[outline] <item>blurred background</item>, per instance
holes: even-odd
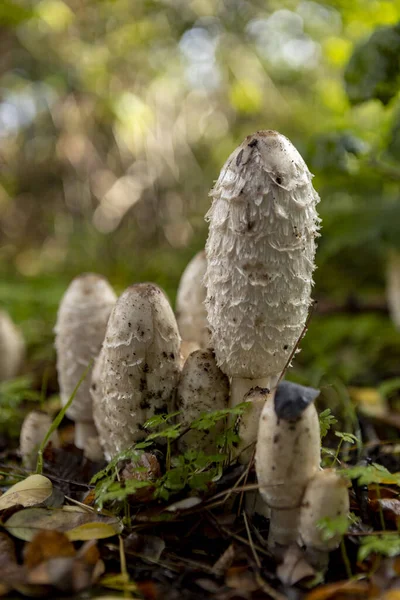
[[[318,250],[314,297],[319,301],[290,377],[309,385],[358,386],[368,389],[384,385],[388,395],[400,386],[400,335],[393,321],[397,285],[400,304],[400,259],[400,98],[400,0],[156,0],[0,0],[0,303],[21,327],[28,342],[28,372],[43,374],[43,364],[53,364],[53,329],[58,302],[73,276],[89,270],[105,274],[119,292],[132,282],[153,280],[164,288],[173,303],[180,275],[193,255],[203,247],[208,233],[204,217],[210,203],[208,192],[228,155],[248,134],[258,129],[277,129],[292,140],[315,175],[314,184],[322,199],[318,209],[324,222]],[[390,282],[392,318],[388,311],[387,292]]]

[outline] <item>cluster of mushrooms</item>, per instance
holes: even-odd
[[[341,537],[335,536],[326,542],[317,523],[326,517],[346,516],[349,510],[348,490],[345,483],[333,469],[320,469],[320,436],[318,416],[314,404],[318,391],[281,380],[304,331],[311,302],[312,277],[319,222],[316,207],[319,198],[312,185],[310,172],[299,153],[287,138],[274,131],[260,131],[247,137],[228,159],[211,193],[213,201],[206,218],[209,222],[209,234],[205,250],[194,257],[183,274],[178,291],[176,318],[164,292],[152,283],[139,283],[127,288],[118,299],[107,281],[96,274],[85,274],[73,280],[61,302],[56,328],[57,365],[62,403],[66,403],[90,361],[95,360],[93,368],[80,387],[67,413],[75,422],[75,443],[90,458],[102,455],[108,460],[147,436],[142,424],[153,415],[180,410],[178,418],[187,425],[202,413],[248,402],[249,407],[238,424],[240,442],[236,450],[236,460],[248,465],[254,456],[260,495],[270,522],[268,543],[272,549],[298,544],[312,551],[327,551],[338,546]],[[181,451],[188,448],[200,449],[209,454],[217,451],[215,439],[218,431],[200,432],[189,429],[179,442]]]

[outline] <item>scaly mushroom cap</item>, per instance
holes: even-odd
[[[328,469],[318,472],[308,484],[302,502],[300,517],[300,525],[299,529],[301,540],[306,546],[320,550],[332,550],[339,546],[342,536],[338,533],[328,540],[324,539],[322,529],[318,527],[318,522],[324,518],[330,518],[347,517],[349,513],[349,495],[347,482],[332,469]]]
[[[206,308],[218,365],[228,376],[253,379],[277,374],[282,371],[304,327],[309,309],[316,244],[319,220],[315,207],[319,198],[312,185],[310,172],[300,154],[287,138],[274,131],[260,131],[247,137],[228,159],[212,192],[213,202],[206,218],[210,223],[206,247],[207,265],[205,280],[207,291]]]
[[[266,502],[271,508],[288,509],[299,507],[305,489],[308,482],[318,470],[320,462],[320,430],[317,412],[312,403],[304,403],[302,413],[297,412],[296,417],[291,420],[287,420],[278,414],[281,404],[279,391],[280,385],[274,398],[270,398],[266,401],[260,418],[255,460],[257,476],[260,487],[260,492]],[[284,382],[284,390],[290,385],[301,390],[303,386]],[[285,402],[285,413],[293,414]],[[294,393],[292,397],[293,404],[299,404]]]
[[[13,378],[18,374],[23,363],[25,352],[25,344],[22,334],[5,311],[0,310],[0,381]]]
[[[83,373],[92,359],[96,358],[99,354],[105,333],[108,319],[116,300],[116,296],[106,279],[96,274],[88,273],[77,277],[71,283],[63,297],[60,305],[55,329],[56,337],[55,344],[57,352],[57,368],[62,405],[66,404]],[[91,396],[89,392],[91,376],[90,372],[80,386],[74,400],[67,413],[70,418],[78,422],[93,421]]]
[[[203,413],[213,411],[226,409],[228,405],[229,393],[229,380],[216,365],[215,356],[211,350],[197,350],[189,355],[182,371],[177,392],[177,408],[182,413],[177,417],[183,424],[183,430]],[[204,451],[207,455],[217,453],[216,436],[224,430],[224,423],[222,419],[210,432],[191,430],[182,437],[179,443],[179,447],[181,451],[191,448]]]
[[[155,284],[138,284],[128,288],[118,300],[110,316],[102,351],[100,385],[99,403],[95,410],[101,443],[108,457],[113,455],[127,448],[146,435],[143,429],[144,422],[155,414],[172,412],[174,408],[174,399],[179,373],[179,360],[180,338],[174,314],[165,295]]]
[[[201,348],[205,348],[209,346],[210,338],[210,333],[207,318],[207,314],[204,302],[206,298],[206,289],[203,281],[206,270],[207,263],[205,251],[201,251],[190,261],[182,275],[177,292],[176,306],[178,327],[183,340],[190,342],[197,342]]]

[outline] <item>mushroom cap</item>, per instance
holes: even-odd
[[[56,335],[55,344],[57,352],[57,367],[62,405],[66,404],[79,380],[91,360],[98,356],[104,337],[109,316],[116,300],[116,295],[106,279],[98,274],[88,273],[76,277],[69,286],[60,303],[55,330]],[[80,386],[74,399],[66,414],[75,421],[93,421],[90,387],[91,374],[89,373]]]
[[[174,314],[165,294],[155,284],[138,284],[130,287],[120,296],[110,316],[102,351],[100,383],[100,398],[95,410],[100,439],[107,455],[111,456],[127,448],[146,435],[143,429],[143,423],[155,414],[172,412],[174,408],[174,397],[179,374],[180,338]]]
[[[23,362],[25,354],[25,344],[24,339],[20,330],[13,322],[7,312],[0,310],[0,381],[15,377],[19,372]]]
[[[265,404],[260,418],[255,458],[257,478],[260,485],[260,492],[265,501],[271,508],[284,509],[290,509],[299,507],[306,485],[319,469],[320,461],[320,430],[317,412],[313,404],[309,404],[297,420],[291,421],[279,419],[276,413],[273,398],[268,398]]]
[[[177,409],[182,412],[177,418],[183,425],[183,430],[203,413],[226,409],[229,401],[229,380],[217,366],[213,352],[209,350],[197,350],[190,354],[183,368],[177,390]],[[179,443],[179,447],[181,451],[191,448],[202,450],[207,454],[213,454],[217,453],[216,437],[224,430],[224,421],[220,420],[210,432],[191,430],[182,437]]]
[[[176,302],[177,321],[180,333],[183,340],[191,342],[197,342],[202,349],[208,347],[210,340],[210,333],[207,318],[207,312],[204,303],[206,296],[206,290],[203,279],[206,271],[207,263],[205,252],[204,250],[196,254],[193,259],[189,262],[182,275],[178,288]]]
[[[20,433],[20,453],[26,467],[33,469],[36,463],[37,454],[39,447],[46,435],[52,423],[51,417],[47,414],[41,411],[33,410],[27,414],[23,422]],[[51,436],[50,440],[55,447],[59,447],[59,440],[57,430]]]
[[[324,518],[336,518],[341,516],[346,517],[349,513],[349,495],[347,482],[332,469],[325,469],[316,473],[312,480],[308,484],[302,502],[300,517],[299,531],[302,542],[306,545],[319,550],[332,550],[339,546],[342,536],[336,533],[330,540],[325,540],[323,536],[323,532],[318,526],[318,522]]]
[[[206,305],[211,332],[212,343],[220,368],[231,377],[252,379],[276,375],[282,371],[303,330],[311,301],[312,274],[314,269],[315,239],[318,234],[319,220],[315,208],[319,198],[312,185],[310,172],[300,154],[286,137],[274,131],[260,131],[247,137],[228,159],[211,194],[213,202],[206,218],[210,223],[208,240],[206,245],[207,267],[205,282],[207,290]]]

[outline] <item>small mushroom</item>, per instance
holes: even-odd
[[[282,382],[278,387],[275,398],[269,398],[265,403],[260,420],[255,460],[257,476],[261,495],[271,510],[270,532],[268,541],[270,546],[278,545],[289,545],[297,539],[301,503],[307,484],[316,473],[320,464],[320,432],[318,416],[313,403],[320,391],[288,382]]]
[[[240,440],[236,448],[235,454],[241,464],[248,464],[251,459],[254,452],[257,439],[260,418],[262,411],[270,393],[268,389],[256,387],[246,394],[243,401],[250,403],[249,408],[240,416],[238,423],[238,433]],[[270,394],[274,394],[273,390]]]
[[[184,341],[197,343],[200,348],[206,348],[209,346],[210,336],[206,309],[204,303],[206,296],[206,289],[203,281],[206,270],[207,263],[204,250],[197,254],[189,263],[183,273],[178,287],[176,303],[177,321],[181,336]]]
[[[28,413],[25,418],[22,425],[20,435],[20,453],[24,466],[29,469],[34,469],[36,462],[39,448],[50,428],[52,423],[51,417],[47,414],[41,411],[33,410]],[[59,447],[60,444],[57,430],[51,436],[50,440],[54,447]]]
[[[20,371],[25,355],[25,344],[24,339],[20,330],[13,322],[7,312],[0,310],[0,381],[14,378]]]
[[[182,371],[177,391],[177,409],[182,412],[177,418],[183,425],[183,430],[203,413],[213,411],[227,409],[229,397],[229,380],[216,365],[215,356],[211,350],[198,350],[189,355]],[[179,450],[184,451],[190,448],[201,450],[206,454],[217,454],[216,436],[224,430],[224,421],[220,420],[211,431],[204,431],[190,430],[179,440]]]
[[[147,436],[143,428],[145,421],[156,414],[173,412],[176,388],[178,382],[180,338],[174,314],[164,293],[155,284],[138,284],[130,287],[120,296],[110,316],[99,364],[96,370],[96,380],[100,378],[99,391],[95,390],[94,399],[96,404],[94,415],[101,443],[107,459],[128,447]]]
[[[328,539],[324,537],[322,529],[318,527],[318,522],[324,518],[329,518],[348,517],[349,513],[349,499],[348,486],[346,481],[336,473],[334,469],[327,469],[317,472],[307,485],[306,490],[301,505],[299,528],[301,542],[311,549],[322,551],[331,551],[338,547],[342,538],[341,534],[337,533]]]
[[[274,131],[259,131],[247,137],[228,159],[211,194],[213,202],[206,218],[209,222],[209,235],[206,245],[207,267],[204,281],[207,289],[206,306],[211,333],[211,345],[215,350],[218,367],[231,378],[231,406],[242,402],[246,393],[255,386],[272,389],[283,370],[304,329],[311,301],[312,274],[314,269],[315,241],[319,227],[319,219],[315,208],[319,198],[312,185],[310,172],[300,154],[287,138]]]
[[[182,369],[190,354],[191,354],[195,351],[200,349],[200,347],[198,343],[197,342],[193,342],[187,341],[182,340],[180,350],[180,362]]]
[[[116,296],[106,279],[96,274],[88,273],[75,278],[71,283],[63,297],[60,305],[55,329],[56,337],[55,344],[57,352],[57,367],[62,405],[67,403],[74,389],[90,362],[98,356],[104,337],[109,316],[116,300]],[[93,420],[92,405],[90,390],[91,372],[81,384],[73,401],[67,412],[68,416],[75,421],[75,443],[78,448],[84,448],[87,439],[97,435]]]

